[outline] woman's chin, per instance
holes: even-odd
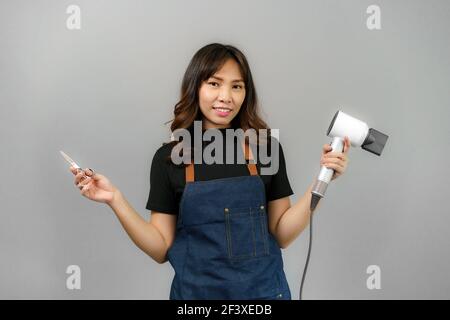
[[[231,119],[219,117],[211,117],[213,118],[208,121],[210,127],[219,128],[226,128],[231,127]]]

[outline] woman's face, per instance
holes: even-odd
[[[199,92],[199,101],[200,109],[203,115],[203,129],[218,128],[227,128],[231,126],[231,121],[238,113],[244,100],[246,91],[243,79],[237,62],[233,59],[228,59],[221,69],[208,79],[202,83]]]

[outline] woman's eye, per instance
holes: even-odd
[[[208,82],[208,84],[214,87],[216,87],[220,86],[220,84],[216,82],[212,81],[210,82]],[[243,86],[241,85],[235,85],[234,84],[233,89],[243,89]]]

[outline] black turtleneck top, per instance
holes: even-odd
[[[185,167],[181,166],[175,166],[170,160],[171,152],[174,144],[163,144],[156,152],[152,161],[150,175],[150,189],[146,209],[169,214],[178,214],[179,206],[185,185]],[[279,161],[278,170],[272,174],[261,174],[261,168],[266,167],[277,167],[270,163],[261,163],[258,155],[259,147],[255,146],[252,148],[254,156],[257,160],[256,164],[258,172],[265,186],[266,200],[266,208],[267,202],[289,196],[293,194],[288,178],[284,156],[281,145],[276,138],[271,137],[271,143],[266,143],[267,149],[263,151],[269,156],[271,160],[277,159]],[[238,146],[237,139],[234,139],[235,154],[235,162],[231,164],[226,164],[226,149],[224,144],[222,165],[217,163],[209,164],[204,163],[198,164],[194,164],[195,181],[200,181],[249,175],[248,166],[244,163],[237,163],[238,156],[242,156],[242,146]],[[271,155],[271,144],[278,144],[278,157]],[[226,139],[225,129],[217,129],[222,133],[223,141]],[[211,141],[202,141],[202,151]],[[192,135],[192,144],[194,143],[194,136]]]

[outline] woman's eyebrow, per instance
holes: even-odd
[[[219,77],[215,76],[211,76],[211,78],[214,78],[218,80],[223,81],[223,79]],[[245,82],[241,79],[234,79],[236,80],[232,80],[232,82]]]

